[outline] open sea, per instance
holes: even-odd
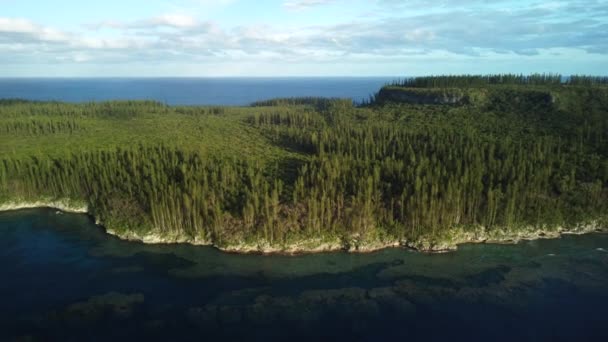
[[[388,77],[370,77],[366,78],[89,78],[0,78],[0,98],[16,98],[32,100],[75,102],[84,102],[114,100],[154,100],[171,105],[222,105],[245,106],[255,101],[286,97],[311,97],[350,98],[357,102],[367,99],[383,85],[396,79]]]

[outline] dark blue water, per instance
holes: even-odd
[[[47,79],[41,78],[21,79],[0,79],[0,98],[18,98],[32,100],[53,100],[69,102],[84,102],[110,100],[154,100],[173,105],[247,105],[255,101],[285,97],[327,97],[350,98],[357,102],[366,99],[393,78],[376,78],[138,78],[130,79],[126,78],[68,79]]]
[[[464,245],[457,253],[428,255],[400,249],[391,249],[364,255],[337,253],[291,257],[225,254],[211,248],[182,245],[150,246],[122,241],[107,235],[84,215],[57,214],[53,209],[0,213],[0,340],[55,341],[213,340],[262,341],[283,340],[382,341],[386,340],[467,341],[608,341],[608,234],[596,234],[522,243],[517,245]]]

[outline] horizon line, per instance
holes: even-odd
[[[143,76],[139,75],[135,76],[54,76],[0,76],[0,80],[13,79],[11,80],[20,79],[280,79],[297,78],[301,79],[340,78],[410,78],[434,76],[482,76],[505,75],[521,75],[525,76],[536,75],[559,75],[564,77],[577,76],[608,77],[608,74],[560,73],[546,73],[542,72],[522,73],[511,73],[448,73],[426,74],[398,75],[367,75],[363,76],[357,75],[312,75],[308,76],[296,75],[288,75],[274,76],[270,75],[260,76],[239,76],[233,75],[211,76],[181,76],[177,75],[171,76]]]

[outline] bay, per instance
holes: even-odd
[[[353,341],[408,340],[576,341],[591,340],[604,341],[608,339],[606,311],[608,304],[608,235],[601,233],[550,240],[529,241],[515,245],[462,245],[457,252],[443,254],[425,254],[403,249],[389,249],[369,254],[330,253],[294,256],[271,256],[227,254],[210,247],[183,245],[148,245],[120,240],[107,234],[86,215],[64,214],[48,208],[0,213],[0,340],[198,340],[349,340]]]

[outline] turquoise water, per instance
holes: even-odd
[[[74,78],[48,78],[0,79],[0,98],[19,98],[31,100],[52,100],[68,102],[81,102],[115,100],[153,100],[173,105],[248,105],[255,101],[284,97],[327,97],[350,98],[358,102],[368,99],[370,95],[377,92],[381,86],[395,79],[387,77],[359,77],[345,78],[324,78]]]
[[[292,257],[226,254],[212,248],[181,245],[150,246],[120,240],[107,235],[85,215],[60,214],[50,208],[0,213],[0,340],[132,340],[136,339],[165,340],[324,340],[376,341],[381,340],[521,340],[608,341],[608,234],[595,234],[521,243],[517,245],[464,245],[455,253],[429,255],[401,249],[390,249],[370,254],[333,253]]]

